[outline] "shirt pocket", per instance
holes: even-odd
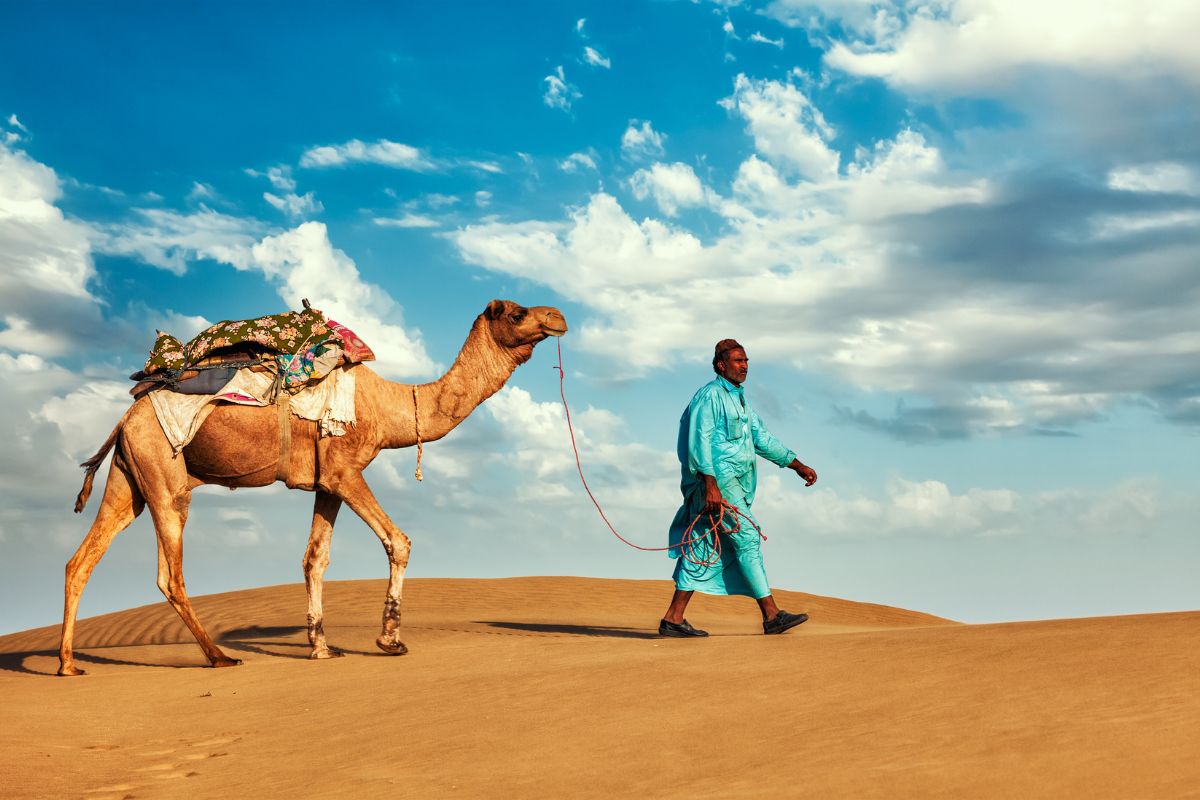
[[[739,417],[735,415],[729,415],[726,421],[727,435],[730,441],[737,441],[743,438],[745,431],[745,422]]]

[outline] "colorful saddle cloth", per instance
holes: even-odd
[[[186,373],[203,365],[235,367],[241,364],[262,364],[280,376],[281,386],[290,391],[323,378],[336,366],[375,359],[374,353],[353,331],[332,320],[327,320],[321,312],[308,306],[306,301],[304,310],[266,316],[251,320],[223,321],[213,325],[185,344],[169,334],[159,331],[143,370],[131,376],[132,380],[160,382],[175,388]]]

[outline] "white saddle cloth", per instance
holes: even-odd
[[[152,391],[149,396],[161,426],[176,453],[180,452],[195,436],[217,403],[262,406],[272,405],[273,375],[242,369],[218,393],[211,395],[189,395],[163,390]],[[320,436],[343,436],[347,425],[355,425],[355,366],[333,369],[320,383],[305,387],[290,397],[290,412],[300,418],[318,422]]]

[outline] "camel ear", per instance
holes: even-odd
[[[500,317],[503,313],[505,309],[505,302],[496,298],[489,303],[484,312],[489,320],[494,320]]]

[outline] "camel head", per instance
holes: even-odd
[[[561,336],[567,332],[568,327],[564,317],[558,309],[549,306],[525,307],[512,301],[496,299],[490,302],[484,311],[482,317],[495,342],[513,353],[520,364],[529,358],[535,345],[550,336]]]

